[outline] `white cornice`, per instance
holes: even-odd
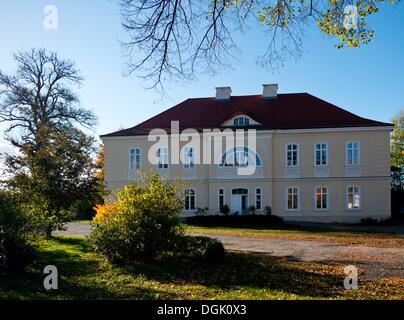
[[[302,129],[295,129],[259,130],[256,131],[257,135],[270,134],[291,134],[310,133],[343,132],[349,132],[372,131],[392,131],[394,127],[392,126],[375,126],[371,127],[354,127],[332,128],[324,128]],[[103,136],[99,137],[104,141],[109,140],[127,140],[140,139],[140,140],[144,139],[149,135],[137,135],[133,136]],[[189,134],[192,136],[197,134]]]

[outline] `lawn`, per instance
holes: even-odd
[[[3,277],[0,281],[0,299],[389,299],[404,299],[404,279],[394,278],[369,281],[360,278],[358,291],[346,291],[342,285],[344,277],[342,265],[336,263],[300,262],[290,261],[284,258],[276,258],[261,254],[251,254],[227,251],[225,259],[220,262],[210,263],[204,260],[187,258],[168,258],[157,263],[137,263],[133,267],[124,269],[112,266],[92,251],[84,238],[65,237],[59,236],[49,240],[40,240],[34,244],[37,257],[35,265],[24,274],[17,277]],[[57,266],[59,273],[59,289],[54,291],[46,291],[42,285],[44,274],[42,274],[43,267],[49,264]]]
[[[327,228],[294,226],[289,224],[278,226],[236,226],[232,227],[218,226],[208,226],[210,227],[186,225],[186,232],[192,234],[215,235],[221,235],[260,238],[265,238],[285,240],[297,240],[316,241],[329,242],[334,244],[349,245],[355,245],[375,247],[390,248],[404,247],[404,238],[396,235],[385,233],[363,232],[348,230],[342,230]]]

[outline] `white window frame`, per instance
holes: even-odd
[[[361,151],[361,146],[359,141],[347,141],[345,147],[345,164],[351,166],[361,165],[361,157],[360,155]],[[358,155],[357,162],[356,164],[354,161],[354,150],[355,150],[352,146],[352,149],[349,149],[349,144],[357,144]],[[352,163],[349,163],[349,154],[350,150],[352,153]]]
[[[249,126],[250,124],[250,118],[245,116],[239,116],[233,119],[233,125],[236,126]],[[239,121],[242,120],[242,122]]]
[[[300,188],[296,186],[288,186],[285,190],[285,210],[288,211],[300,211],[300,200],[301,202],[300,195]],[[291,189],[297,189],[297,209],[293,208],[289,208],[288,206],[289,202],[289,190]]]
[[[169,167],[169,152],[168,147],[161,147],[156,150],[156,166],[158,170],[167,170]],[[165,156],[167,161],[168,162],[161,162],[160,164],[159,159],[160,159],[164,160]],[[163,167],[166,163],[167,167]],[[160,156],[158,156],[158,154],[160,151]]]
[[[263,188],[255,188],[255,206],[256,210],[263,210]],[[257,206],[257,197],[260,196],[260,203],[261,207],[259,209]],[[260,193],[257,193],[258,190],[260,190]]]
[[[325,167],[329,165],[329,145],[327,142],[323,141],[319,141],[314,143],[314,165],[318,167]],[[317,152],[317,145],[323,145],[321,144],[325,144],[326,148],[326,159],[325,164],[317,164],[317,156],[316,158]],[[323,149],[320,149],[320,162],[323,162],[321,161],[322,157],[322,153],[321,150]]]
[[[246,147],[232,147],[234,148],[230,149],[223,153],[220,163],[218,166],[221,167],[232,167],[237,168],[239,167],[244,168],[249,166],[262,167],[262,160],[258,153]],[[238,161],[236,166],[236,159],[240,160],[241,159],[245,160],[245,159],[249,160],[251,158],[252,161],[253,159],[253,163],[248,163],[248,165],[240,165],[240,161]],[[233,162],[228,162],[229,157],[232,157]],[[247,158],[244,156],[247,155]]]
[[[288,167],[295,167],[295,168],[300,166],[300,146],[298,143],[290,142],[292,143],[287,143],[285,146],[285,166]],[[293,161],[293,152],[296,152],[296,165],[290,164],[289,166],[288,161],[288,151],[289,153],[288,147],[291,146],[292,146],[292,151],[291,149],[292,155],[292,163]],[[296,151],[293,151],[293,146],[297,146],[297,147]]]
[[[132,147],[134,148],[130,148],[128,154],[128,171],[130,176],[133,172],[133,171],[140,170],[141,170],[142,166],[142,149],[138,147]],[[136,151],[139,151],[139,162],[138,164],[139,168],[136,168],[136,164],[134,169],[132,166],[132,151],[135,151],[135,159],[136,157]]]
[[[362,196],[361,187],[357,185],[348,185],[346,188],[346,210],[353,211],[361,210],[362,208]],[[350,195],[349,189],[352,188],[357,188],[358,190],[357,194],[359,195],[359,207],[357,208],[351,207],[353,208],[349,208],[349,193]],[[353,190],[352,194],[354,200],[354,195],[356,194]]]
[[[193,188],[189,188],[184,190],[184,210],[182,211],[188,212],[192,212],[196,211],[197,207],[197,194],[195,189]],[[194,197],[194,207],[193,209],[189,208],[187,210],[186,205],[186,197]],[[188,191],[193,191],[193,195],[187,194],[185,193]],[[191,201],[189,199],[189,206],[191,205]]]
[[[184,152],[183,157],[184,155],[184,159],[183,168],[186,169],[194,169],[195,167],[195,147],[193,146],[186,146],[188,147],[184,147],[183,152]],[[189,158],[189,151],[192,150],[192,156],[193,157]],[[187,160],[190,159],[190,161],[188,164]]]
[[[317,211],[329,211],[330,209],[330,188],[326,185],[318,185],[314,187],[314,210]],[[326,188],[326,193],[327,199],[326,203],[327,207],[325,208],[317,208],[317,188]],[[322,201],[321,202],[322,204]]]
[[[217,196],[218,194],[217,201],[217,205],[219,213],[221,209],[220,200],[221,195],[223,198],[223,205],[225,205],[226,204],[225,199],[225,189],[223,188],[218,188],[217,191]],[[220,191],[223,191],[223,194],[220,193]]]

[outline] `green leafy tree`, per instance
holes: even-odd
[[[337,38],[336,48],[359,47],[370,42],[375,31],[368,25],[368,17],[378,12],[385,0],[359,0],[354,2],[350,0],[276,0],[272,1],[250,0],[208,0],[200,1],[178,0],[120,0],[123,26],[128,35],[125,45],[129,56],[129,73],[138,72],[142,77],[150,80],[153,88],[170,78],[183,79],[191,79],[197,69],[213,73],[231,66],[230,59],[238,52],[236,39],[240,37],[246,27],[258,25],[263,31],[262,42],[268,46],[258,60],[260,66],[275,69],[284,64],[287,59],[296,59],[303,53],[305,28],[315,25],[323,34]],[[391,4],[399,1],[389,0]]]
[[[394,128],[391,134],[391,160],[392,168],[391,166],[392,184],[392,212],[393,216],[397,216],[404,213],[404,110],[400,110],[400,111],[396,116],[391,119],[391,121],[394,125]]]
[[[86,195],[84,198],[79,196],[78,200],[74,206],[78,219],[89,219],[93,218],[96,212],[94,211],[95,206],[104,204],[104,198],[110,193],[105,189],[104,174],[104,147],[101,143],[98,148],[96,156],[94,162],[94,170],[92,178],[91,180],[93,184],[88,186]]]
[[[394,126],[394,128],[391,134],[391,162],[393,167],[404,168],[404,108],[394,117],[391,120]]]
[[[73,62],[59,58],[57,54],[40,49],[32,49],[31,51],[18,53],[13,56],[18,66],[15,75],[7,75],[0,71],[0,121],[10,124],[6,131],[6,137],[20,152],[16,155],[9,155],[6,159],[7,170],[11,177],[7,182],[8,187],[20,196],[28,205],[33,216],[42,224],[44,232],[49,236],[53,230],[62,228],[65,221],[71,219],[71,211],[73,204],[93,190],[97,180],[94,174],[95,166],[92,157],[94,139],[85,133],[83,129],[89,129],[94,125],[96,120],[93,113],[82,108],[78,98],[72,88],[81,85],[82,79]]]
[[[14,195],[9,192],[0,189],[0,276],[3,272],[12,273],[16,273],[24,270],[32,261],[34,257],[30,245],[30,241],[35,233],[34,226],[23,212],[21,203],[19,203]]]

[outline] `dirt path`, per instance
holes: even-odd
[[[282,240],[262,238],[255,238],[238,236],[212,235],[210,237],[215,238],[222,242],[227,250],[231,250],[266,253],[273,256],[286,257],[293,260],[300,261],[314,261],[337,262],[356,265],[359,269],[364,271],[366,277],[371,278],[389,277],[394,276],[404,278],[404,248],[382,248],[359,246],[345,246],[328,242],[297,240]],[[91,230],[90,224],[83,222],[73,222],[68,224],[66,231],[57,233],[72,236],[85,236],[89,234]],[[200,236],[207,236],[205,233]]]
[[[338,262],[355,265],[365,273],[368,278],[377,278],[394,276],[404,278],[404,248],[382,248],[359,246],[347,246],[332,244],[327,242],[296,240],[282,240],[219,235],[210,236],[222,242],[226,249],[239,251],[267,253],[272,256],[286,257],[293,260],[300,261],[313,261]]]

